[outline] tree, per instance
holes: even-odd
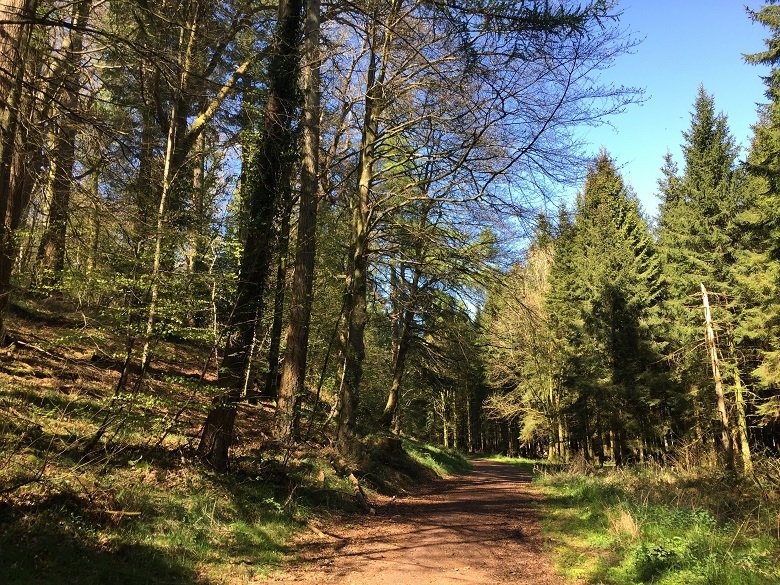
[[[345,288],[345,322],[341,342],[345,365],[337,421],[337,445],[346,455],[358,449],[355,422],[359,400],[366,322],[366,298],[372,238],[384,215],[423,196],[465,205],[477,202],[515,213],[522,206],[496,184],[502,181],[520,183],[541,168],[548,179],[557,179],[569,172],[577,154],[567,135],[571,124],[595,120],[604,110],[594,106],[592,99],[596,93],[607,98],[606,110],[619,109],[635,94],[612,88],[592,92],[580,83],[626,46],[610,30],[599,28],[614,15],[604,2],[556,8],[540,4],[516,6],[469,3],[456,6],[409,5],[401,0],[387,5],[373,4],[354,28],[361,31],[359,63],[364,63],[366,82],[360,100],[361,138],[355,157],[355,187],[346,201],[353,221]],[[403,198],[391,181],[410,162],[420,167],[433,163],[433,189],[421,189],[420,195]],[[435,120],[445,130],[433,141],[419,140],[414,128]],[[413,144],[404,160],[385,156],[399,151],[389,146],[406,142]],[[446,34],[426,34],[428,23],[437,23]],[[530,97],[541,92],[544,100]],[[415,185],[407,183],[409,193]]]
[[[556,241],[547,306],[555,333],[568,355],[565,384],[576,396],[578,434],[575,438],[582,451],[593,451],[601,458],[606,452],[619,464],[624,461],[632,443],[640,453],[644,451],[646,443],[658,438],[654,430],[646,424],[654,402],[653,363],[657,361],[650,324],[659,294],[659,265],[646,223],[641,215],[636,197],[629,191],[608,154],[602,151],[591,167],[582,192],[578,197],[571,227],[562,224]]]
[[[749,301],[739,336],[750,339],[756,349],[754,364],[763,400],[757,406],[757,412],[763,425],[776,433],[780,419],[780,395],[776,392],[780,379],[780,307],[778,303],[777,288],[780,284],[780,172],[780,66],[780,50],[776,44],[780,34],[780,7],[771,1],[758,11],[748,11],[751,18],[769,29],[765,50],[745,57],[748,63],[770,66],[770,73],[764,78],[768,103],[761,107],[759,121],[754,127],[754,135],[747,161],[748,176],[745,191],[754,195],[753,205],[744,210],[740,218],[748,242],[738,259],[737,270],[738,285],[742,298]],[[771,430],[767,442],[773,441]]]
[[[25,123],[25,118],[30,112],[31,102],[25,91],[25,86],[29,63],[28,57],[31,52],[32,25],[37,7],[37,0],[4,0],[0,5],[0,12],[6,20],[0,34],[0,93],[3,97],[0,103],[0,343],[4,342],[6,335],[4,314],[9,303],[11,274],[16,250],[15,233],[20,224],[30,196],[29,157],[31,153],[29,145],[30,124]]]
[[[692,301],[704,285],[727,311],[714,311],[718,322],[721,350],[729,363],[736,367],[731,338],[735,324],[734,312],[728,309],[728,301],[734,298],[729,276],[730,267],[734,265],[737,235],[734,217],[738,210],[738,200],[734,174],[737,151],[725,115],[716,114],[714,99],[700,86],[694,105],[690,129],[683,133],[684,170],[679,178],[669,173],[662,189],[662,203],[658,233],[667,289],[664,311],[671,325],[667,335],[670,341],[669,353],[678,355],[676,371],[684,391],[692,403],[687,410],[693,414],[693,426],[697,436],[708,430],[706,422],[711,418],[710,413],[718,413],[720,446],[730,463],[732,447],[730,418],[727,414],[724,396],[710,390],[713,386],[709,369],[710,359],[701,341],[704,328],[701,303]]]
[[[286,439],[294,430],[296,398],[302,393],[306,372],[316,248],[317,210],[319,201],[320,111],[320,0],[307,0],[305,12],[304,37],[304,62],[302,76],[304,91],[302,165],[296,252],[290,307],[290,316],[287,334],[286,349],[277,403],[276,422],[277,438]]]
[[[496,291],[488,298],[483,319],[486,323],[486,363],[489,380],[494,391],[488,398],[485,408],[498,420],[519,422],[521,440],[526,444],[547,444],[549,460],[565,461],[568,457],[570,393],[564,385],[568,364],[566,354],[554,334],[546,306],[555,244],[551,226],[543,214],[539,219],[523,262],[514,265],[501,281]]]
[[[251,190],[248,203],[246,238],[242,255],[236,302],[231,317],[231,324],[234,334],[228,340],[220,372],[221,383],[230,390],[228,395],[219,400],[209,414],[202,432],[198,454],[217,469],[225,470],[228,464],[228,452],[232,439],[236,404],[248,369],[260,306],[267,280],[273,231],[272,227],[281,193],[290,186],[292,166],[290,160],[293,141],[293,122],[297,114],[298,94],[300,30],[303,18],[301,0],[279,0],[277,21],[268,72],[269,87],[266,104],[263,130],[253,158],[250,178]]]
[[[52,88],[48,91],[49,99],[59,104],[59,116],[52,132],[53,138],[51,163],[50,208],[47,227],[40,241],[39,255],[44,273],[40,283],[45,287],[59,287],[65,263],[66,230],[68,222],[75,161],[76,141],[79,125],[76,120],[79,109],[79,98],[82,86],[80,64],[84,42],[84,31],[87,27],[93,4],[92,0],[83,0],[73,4],[70,29],[59,50],[61,54],[54,68]]]

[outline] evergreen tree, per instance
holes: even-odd
[[[744,192],[752,197],[751,204],[744,209],[740,216],[746,245],[740,256],[735,276],[743,300],[747,306],[744,322],[738,332],[739,336],[752,342],[754,350],[750,355],[759,386],[754,389],[761,399],[757,406],[758,421],[764,425],[765,442],[772,444],[780,427],[780,394],[776,391],[780,381],[780,306],[777,297],[777,288],[780,283],[780,66],[780,7],[771,2],[758,11],[748,11],[751,18],[769,29],[769,37],[765,40],[766,50],[746,56],[748,63],[770,66],[770,73],[765,78],[767,103],[760,108],[760,120],[754,127],[754,135],[746,165],[747,175]]]
[[[642,218],[635,195],[628,189],[607,152],[602,152],[591,167],[583,191],[578,198],[572,226],[563,225],[557,240],[548,303],[557,334],[571,357],[567,384],[579,393],[575,407],[579,437],[583,447],[602,458],[606,451],[620,464],[631,446],[635,447],[641,456],[651,435],[647,414],[657,402],[653,397],[655,350],[648,324],[659,292],[659,269],[646,221]]]
[[[744,427],[740,394],[742,385],[740,351],[735,334],[739,327],[743,311],[738,302],[734,279],[742,229],[736,219],[748,203],[736,165],[737,150],[725,115],[716,113],[714,99],[700,86],[693,108],[690,130],[682,133],[685,141],[682,147],[685,165],[681,177],[672,172],[668,157],[664,167],[665,178],[660,183],[662,201],[658,235],[663,262],[667,296],[664,303],[664,314],[668,323],[666,334],[668,340],[667,355],[673,357],[675,376],[684,395],[679,403],[684,407],[674,415],[680,431],[693,428],[696,437],[708,444],[711,432],[721,437],[721,449],[729,455],[737,444],[737,429]],[[717,338],[716,354],[726,379],[726,394],[733,391],[737,413],[728,412],[728,397],[713,388],[712,364],[702,340],[704,322],[700,292],[703,284],[708,291]],[[717,418],[720,422],[713,428],[711,421]],[[748,453],[744,436],[742,451]]]

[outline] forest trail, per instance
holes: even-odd
[[[271,580],[278,583],[336,583],[351,585],[492,584],[501,583],[550,585],[564,582],[555,573],[544,552],[537,507],[540,496],[533,488],[528,470],[517,466],[478,459],[471,474],[439,482],[403,499],[380,503],[374,516],[368,516],[353,525],[334,526],[324,529],[330,540],[320,538],[300,543],[297,550],[300,558],[296,566]]]

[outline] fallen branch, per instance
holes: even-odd
[[[350,473],[348,477],[353,487],[354,494],[361,508],[370,513],[373,514],[375,513],[375,508],[371,507],[370,503],[357,478],[354,473]]]

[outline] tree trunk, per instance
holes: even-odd
[[[28,147],[26,138],[28,127],[20,124],[20,115],[26,106],[23,92],[26,60],[32,31],[32,25],[4,24],[0,31],[0,107],[0,343],[4,342],[6,335],[4,315],[10,300],[10,279],[15,257],[16,245],[14,236],[29,199],[28,189],[30,166],[23,158]],[[34,14],[37,7],[37,0],[0,0],[0,12],[7,21],[21,20]]]
[[[563,418],[559,412],[557,415],[557,423],[558,445],[558,454],[559,462],[566,462],[565,436],[564,429]]]
[[[216,469],[220,471],[227,471],[229,467],[229,450],[233,440],[236,411],[238,401],[237,397],[228,395],[215,400],[203,428],[198,448],[198,455]]]
[[[743,470],[745,474],[752,474],[753,470],[752,456],[748,436],[744,397],[743,392],[743,386],[739,372],[735,364],[734,384],[735,382],[735,403],[737,414],[737,425],[739,438],[741,459],[743,466]]]
[[[704,312],[705,316],[705,336],[708,354],[710,359],[714,383],[717,402],[717,409],[721,425],[720,440],[721,446],[726,457],[726,462],[727,466],[732,467],[734,463],[732,445],[730,437],[730,426],[725,401],[725,396],[719,362],[707,290],[702,283],[701,288]]]
[[[78,108],[80,84],[80,62],[83,49],[83,31],[87,25],[92,7],[92,0],[82,0],[73,6],[73,26],[61,48],[63,55],[63,63],[58,69],[56,83],[61,84],[62,94],[58,99],[60,107],[59,119],[55,128],[51,164],[52,169],[51,198],[48,224],[41,241],[39,255],[43,272],[42,284],[49,289],[57,290],[60,286],[64,267],[67,225],[69,220],[69,210],[72,187],[78,125],[73,116]]]
[[[379,24],[376,12],[368,20],[367,36],[369,48],[364,114],[357,173],[358,181],[354,196],[350,202],[352,214],[350,251],[344,297],[345,301],[345,326],[342,336],[342,346],[345,359],[345,366],[340,399],[340,410],[337,418],[336,447],[344,455],[356,455],[359,450],[356,431],[356,418],[362,374],[362,365],[365,353],[364,334],[368,318],[366,293],[369,244],[373,212],[370,195],[374,176],[375,152],[379,135],[379,118],[383,108],[382,98],[393,28],[394,17],[400,7],[400,0],[395,0],[392,4],[385,26]],[[379,48],[380,40],[382,44],[381,54]]]
[[[228,396],[234,397],[239,393],[251,360],[251,348],[268,274],[273,221],[281,194],[290,188],[292,166],[289,161],[294,140],[292,126],[297,110],[298,53],[302,20],[302,0],[280,0],[268,72],[268,89],[263,131],[252,164],[253,168],[245,246],[242,253],[236,303],[230,326],[234,334],[229,338],[220,371],[220,385],[229,389]],[[217,469],[226,470],[233,435],[234,417],[225,416],[218,404],[205,422],[199,450],[201,457]],[[220,436],[219,440],[203,440],[215,435]]]
[[[364,332],[367,321],[367,266],[369,223],[371,219],[370,192],[373,177],[374,149],[377,136],[377,113],[380,89],[377,82],[376,45],[376,32],[377,24],[373,22],[370,34],[372,35],[367,76],[367,90],[365,98],[365,109],[358,168],[358,182],[355,196],[351,202],[352,213],[350,253],[345,288],[345,326],[342,335],[342,349],[345,358],[336,433],[338,450],[345,455],[355,454],[358,448],[355,424],[359,397],[359,389],[362,376],[362,363],[365,355]]]
[[[411,325],[414,313],[409,309],[403,309],[403,314],[401,320],[398,344],[395,357],[393,364],[392,381],[391,386],[381,420],[381,425],[388,430],[391,429],[393,421],[396,415],[399,403],[401,385],[405,369],[406,356],[407,356],[411,338]]]
[[[97,265],[98,261],[100,246],[101,216],[100,181],[100,172],[95,168],[93,178],[93,205],[91,221],[91,239],[89,247],[86,270],[88,276],[92,273]]]
[[[179,50],[182,51],[180,66],[181,70],[170,115],[165,149],[162,180],[155,225],[155,242],[150,279],[149,300],[141,362],[142,368],[148,367],[151,358],[150,349],[156,321],[163,247],[163,242],[165,235],[165,224],[168,204],[177,170],[180,166],[178,161],[179,143],[183,132],[181,126],[183,103],[181,95],[187,85],[187,79],[189,75],[197,36],[197,10],[193,15],[188,27],[188,35],[185,42],[185,27],[181,30],[179,40]]]
[[[442,395],[442,411],[441,415],[442,419],[443,446],[446,448],[450,448],[449,439],[448,426],[446,416],[446,399]]]
[[[474,453],[474,439],[472,421],[472,397],[469,393],[467,400],[466,411],[467,421],[467,447],[468,453]]]
[[[353,219],[353,243],[350,264],[350,270],[347,276],[347,287],[345,307],[345,330],[342,335],[342,345],[345,358],[343,375],[340,394],[336,436],[338,450],[345,455],[356,455],[359,450],[356,431],[356,417],[359,400],[359,389],[362,377],[362,365],[365,354],[364,333],[367,320],[367,275],[368,231],[365,220]],[[361,211],[355,210],[354,215],[361,215]]]
[[[232,334],[229,338],[221,368],[221,384],[227,388],[240,389],[249,366],[249,356],[268,276],[273,238],[273,222],[282,193],[289,189],[292,167],[289,163],[293,142],[292,126],[297,108],[298,51],[302,16],[302,0],[280,0],[271,58],[268,70],[268,90],[262,134],[251,162],[252,170],[247,175],[251,183],[248,188],[246,239],[240,262],[240,276],[237,286],[236,300],[230,323]]]
[[[296,246],[296,254],[290,302],[290,309],[285,354],[278,396],[275,429],[276,437],[283,440],[296,430],[292,428],[297,417],[295,412],[296,398],[303,392],[307,363],[308,342],[316,251],[316,234],[319,185],[320,115],[320,56],[319,51],[320,29],[320,0],[307,0],[304,28],[304,65],[302,71],[304,90],[303,135],[303,155],[301,177],[300,207]]]
[[[284,207],[280,221],[277,243],[277,267],[274,292],[273,317],[270,335],[270,343],[268,353],[268,373],[261,393],[268,397],[276,398],[279,384],[279,361],[283,323],[284,301],[287,277],[289,240],[291,212],[292,214],[291,194],[288,193],[285,198],[288,200]],[[254,401],[256,397],[250,397],[250,402]]]

